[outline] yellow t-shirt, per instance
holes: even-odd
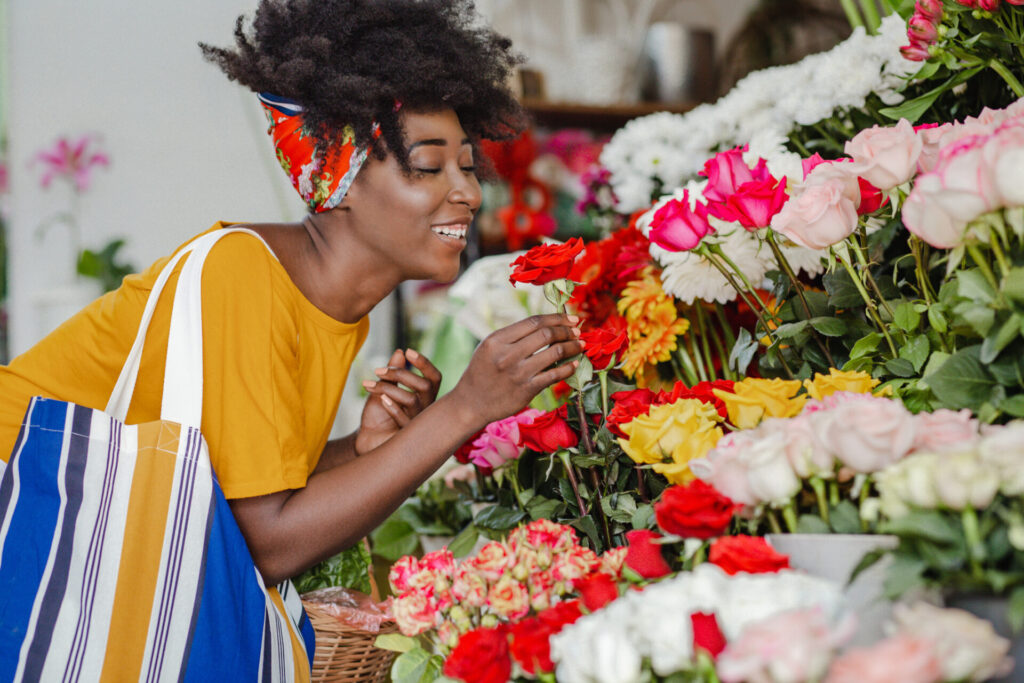
[[[304,486],[326,444],[352,360],[367,336],[368,317],[351,324],[337,321],[315,307],[294,285],[284,268],[259,240],[247,233],[232,233],[218,241],[207,257],[202,279],[204,383],[201,430],[208,444],[214,471],[227,498],[251,497]],[[8,460],[30,398],[39,395],[103,410],[135,336],[149,292],[169,257],[159,260],[141,274],[128,276],[120,288],[99,298],[0,371],[0,457]],[[159,419],[170,312],[179,265],[165,287],[149,328],[127,424]]]

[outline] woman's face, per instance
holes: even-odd
[[[344,202],[350,213],[350,226],[365,244],[378,253],[381,258],[397,267],[402,279],[429,279],[445,282],[453,281],[458,274],[461,251],[465,248],[468,227],[481,202],[480,186],[476,176],[472,147],[454,111],[445,110],[431,113],[402,112],[412,174],[406,174],[391,154],[381,161],[370,156],[357,176]]]

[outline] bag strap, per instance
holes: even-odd
[[[245,232],[257,238],[276,259],[274,252],[258,234],[246,228],[224,228],[203,235],[190,242],[174,254],[158,275],[147,300],[137,334],[110,397],[105,412],[121,421],[125,421],[134,391],[147,332],[161,294],[172,272],[180,261],[187,257],[179,275],[173,302],[168,339],[160,418],[181,424],[199,427],[201,422],[203,387],[203,355],[201,278],[203,265],[209,252],[218,240],[231,232]]]

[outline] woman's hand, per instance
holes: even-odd
[[[440,372],[426,357],[411,349],[404,351],[398,349],[392,355],[386,367],[374,370],[379,379],[375,382],[369,381],[362,383],[370,395],[365,403],[358,432],[355,441],[356,454],[362,455],[376,448],[385,442],[436,399],[442,376]],[[406,361],[421,372],[422,376],[406,368]]]
[[[466,370],[452,392],[468,410],[473,411],[485,424],[508,416],[523,408],[543,389],[572,376],[576,363],[559,363],[582,353],[583,345],[579,339],[578,317],[558,314],[532,316],[493,333],[478,346]]]

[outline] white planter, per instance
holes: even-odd
[[[857,631],[849,645],[854,646],[870,645],[884,637],[882,629],[891,612],[891,605],[884,597],[883,587],[886,570],[892,558],[886,557],[861,573],[849,584],[850,576],[863,557],[872,550],[895,548],[899,541],[895,536],[876,534],[772,534],[767,536],[768,543],[779,552],[788,555],[791,567],[842,584],[848,605],[855,611],[858,620]]]

